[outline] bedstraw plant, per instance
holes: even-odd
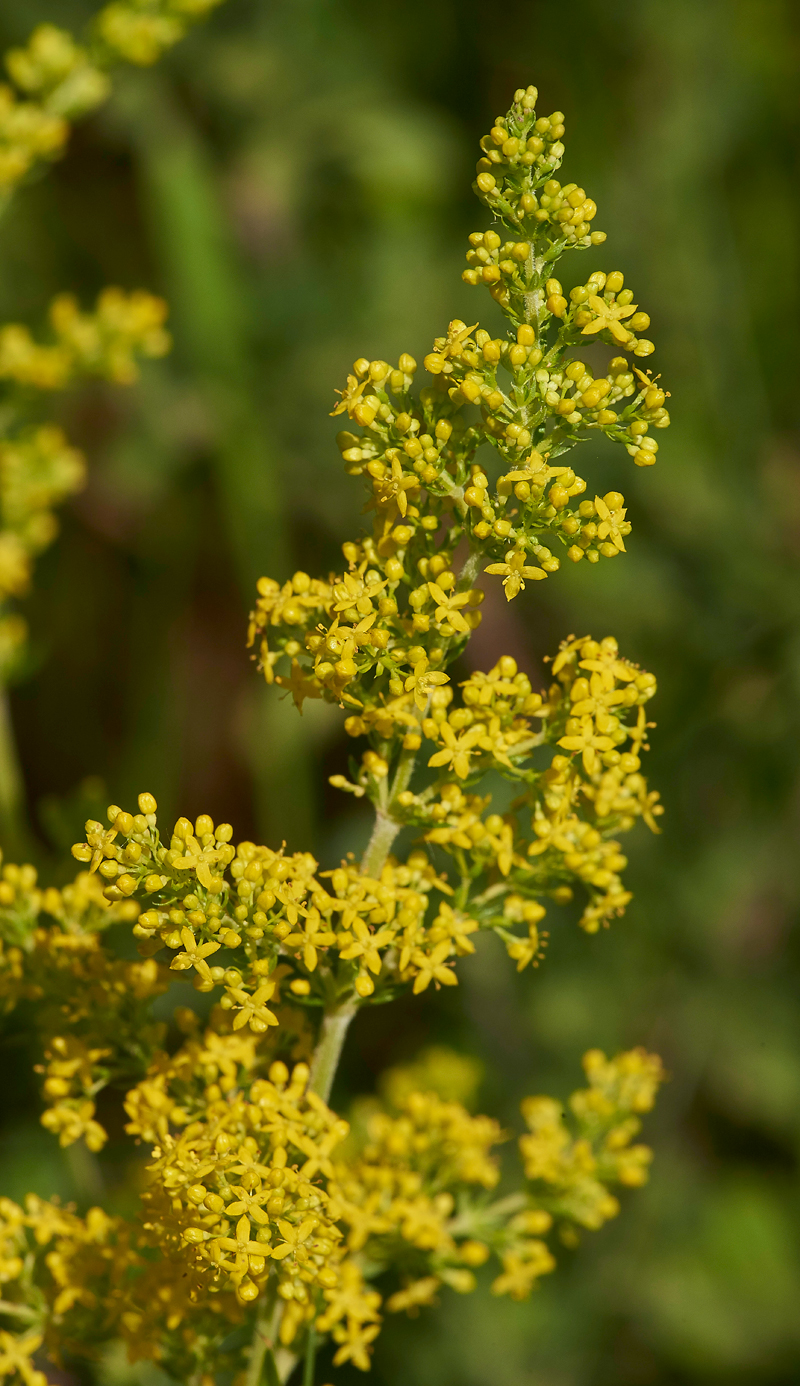
[[[453,320],[424,361],[427,383],[415,391],[416,360],[356,360],[333,412],[348,419],[337,439],[347,472],[366,486],[367,529],[344,544],[341,573],[260,579],[248,640],[267,682],[290,692],[297,706],[321,697],[343,709],[345,731],[360,748],[334,785],[374,806],[374,829],[362,858],[323,868],[309,853],[233,840],[233,827],[203,814],[159,834],[154,796],[142,792],[135,812],[115,804],[72,850],[82,869],[70,886],[40,890],[32,867],[5,866],[0,886],[1,990],[8,1006],[33,1000],[40,1034],[44,1124],[65,1146],[80,1140],[99,1153],[108,1139],[102,1115],[122,1103],[126,1131],[143,1153],[139,1214],[128,1219],[93,1207],[85,1215],[37,1197],[0,1203],[0,1375],[43,1386],[46,1363],[96,1356],[110,1339],[196,1386],[313,1381],[318,1346],[331,1339],[334,1364],[366,1368],[385,1313],[416,1312],[445,1292],[470,1293],[487,1274],[492,1293],[523,1300],[555,1266],[554,1246],[611,1219],[620,1208],[611,1187],[644,1183],[651,1151],[634,1141],[663,1076],[659,1059],[643,1050],[583,1056],[587,1084],[563,1106],[548,1096],[525,1099],[518,1172],[503,1175],[495,1148],[508,1137],[495,1120],[469,1111],[465,1060],[435,1053],[390,1078],[347,1122],[329,1103],[347,1030],[360,1008],[458,983],[458,963],[493,932],[520,972],[542,959],[548,918],[569,910],[591,934],[621,914],[630,900],[620,839],[640,818],[655,832],[661,807],[641,772],[656,679],[621,653],[613,636],[568,635],[551,660],[549,686],[537,692],[510,656],[468,675],[459,658],[481,619],[484,574],[501,581],[508,601],[557,573],[562,560],[592,564],[621,557],[631,528],[622,493],[593,494],[566,454],[600,434],[621,445],[637,467],[656,461],[655,432],[669,425],[665,392],[647,369],[649,321],[619,271],[594,270],[566,294],[555,270],[565,252],[601,246],[592,198],[556,177],[563,157],[564,115],[536,116],[537,91],[528,87],[482,141],[475,189],[493,224],[470,236],[464,280],[487,289],[509,324],[499,335]],[[20,386],[59,384],[106,313],[134,313],[134,303],[106,296],[88,327],[67,300],[54,307],[55,346],[35,348],[21,329],[0,352],[0,368]],[[208,1003],[175,1009],[172,1030],[153,1019],[152,1002],[183,976]],[[153,355],[163,344],[160,314],[137,299],[147,330],[136,342]],[[132,930],[141,960],[128,961],[111,946],[121,927]],[[487,776],[510,782],[507,810],[496,812],[486,788]],[[129,338],[102,358],[128,362]]]

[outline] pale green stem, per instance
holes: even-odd
[[[485,1227],[486,1223],[502,1219],[524,1208],[527,1204],[527,1195],[521,1191],[510,1195],[486,1207],[470,1210],[455,1218],[449,1225],[448,1231],[452,1235],[462,1235],[467,1234],[478,1235],[481,1228]]]
[[[394,803],[398,795],[407,789],[412,776],[416,760],[416,751],[408,750],[403,750],[400,756],[391,789],[390,796],[390,803]]]
[[[542,298],[541,289],[535,289],[524,296],[526,321],[533,326],[538,340],[539,332],[539,314]],[[527,267],[530,278],[535,273],[540,277],[544,263],[543,258],[535,258],[532,246],[528,256]]]
[[[314,1386],[314,1369],[316,1354],[316,1332],[313,1326],[309,1331],[308,1347],[307,1350],[303,1376],[303,1386]]]
[[[461,591],[471,589],[481,570],[482,553],[476,549],[471,549],[459,575],[457,586],[457,590]]]
[[[272,1350],[274,1341],[277,1335],[284,1302],[273,1297],[274,1295],[268,1295],[263,1298],[259,1307],[254,1327],[249,1360],[245,1378],[245,1386],[260,1386],[264,1368],[264,1363],[267,1352]]]
[[[322,1020],[319,1037],[311,1065],[310,1088],[327,1103],[349,1026],[357,1008],[356,999],[349,999],[341,1005],[325,1013]]]
[[[378,808],[371,837],[362,859],[361,866],[361,873],[375,878],[379,876],[395,838],[402,825],[383,809]]]

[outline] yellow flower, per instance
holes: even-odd
[[[546,578],[547,574],[543,569],[526,565],[524,551],[514,549],[506,552],[505,561],[489,565],[484,571],[490,574],[504,576],[503,586],[505,591],[507,600],[511,601],[525,586],[525,580],[540,580]]]
[[[329,946],[336,942],[336,935],[323,927],[322,918],[318,910],[313,908],[307,911],[301,911],[306,917],[301,931],[296,931],[286,936],[284,943],[287,948],[302,948],[304,965],[311,973],[316,969],[318,958],[318,948]]]
[[[380,1332],[380,1326],[376,1324],[366,1325],[356,1323],[350,1320],[346,1329],[339,1327],[334,1330],[336,1341],[342,1343],[333,1360],[334,1366],[339,1366],[350,1360],[355,1367],[365,1371],[369,1370],[370,1360],[367,1349]]]
[[[456,775],[463,780],[468,776],[470,764],[470,757],[479,742],[483,740],[484,730],[482,724],[475,724],[457,736],[450,724],[444,721],[439,728],[441,737],[445,744],[443,749],[434,753],[427,762],[430,767],[451,766]]]
[[[269,1217],[262,1206],[266,1201],[269,1191],[262,1189],[260,1178],[253,1178],[248,1182],[248,1187],[231,1185],[230,1190],[235,1196],[235,1200],[228,1205],[226,1211],[228,1216],[237,1218],[246,1215],[262,1225],[269,1223]]]
[[[469,634],[471,628],[461,613],[460,608],[470,603],[472,598],[472,591],[456,592],[447,595],[437,583],[428,581],[428,591],[436,604],[435,617],[437,623],[442,624],[447,621],[455,631],[464,634]]]
[[[322,698],[322,690],[316,677],[307,673],[295,657],[291,665],[291,673],[290,677],[276,675],[274,681],[291,693],[295,705],[302,714],[303,702],[308,698]]]
[[[267,1007],[266,1003],[274,993],[275,987],[274,982],[265,982],[251,995],[242,988],[232,987],[228,989],[227,994],[238,1003],[238,1012],[233,1021],[233,1028],[237,1030],[248,1024],[254,1033],[264,1033],[269,1026],[280,1024],[274,1013]]]
[[[198,944],[191,928],[185,926],[180,930],[180,935],[185,951],[178,954],[171,963],[171,970],[186,970],[193,967],[200,976],[207,982],[212,980],[209,966],[205,959],[219,949],[221,945],[214,941]]]
[[[552,1272],[557,1264],[545,1243],[538,1240],[533,1240],[524,1244],[521,1250],[508,1252],[502,1257],[503,1273],[495,1279],[491,1288],[494,1295],[508,1294],[514,1300],[522,1300],[528,1297],[540,1276]]]
[[[373,484],[374,496],[368,504],[367,509],[374,508],[379,510],[390,517],[398,510],[402,518],[406,516],[408,508],[407,492],[419,488],[419,479],[415,474],[405,472],[397,456],[391,460],[391,470],[388,476],[375,480]]]
[[[479,927],[477,921],[456,911],[446,902],[440,902],[438,913],[429,931],[431,938],[438,939],[443,935],[454,943],[459,954],[463,955],[475,953],[475,947],[469,936],[477,931]]]
[[[620,320],[633,314],[636,310],[637,305],[633,304],[621,306],[614,303],[610,303],[596,295],[591,295],[588,299],[588,306],[596,315],[593,321],[584,326],[582,330],[582,335],[594,334],[606,329],[610,331],[615,340],[623,344],[628,342],[632,335],[628,329],[623,326]]]
[[[417,972],[413,988],[414,994],[418,994],[427,989],[431,982],[450,986],[457,985],[457,979],[453,970],[445,964],[451,952],[451,944],[449,940],[445,940],[434,948],[428,956],[419,949],[412,951],[411,962]]]
[[[355,919],[350,927],[356,939],[349,939],[345,934],[344,941],[346,946],[341,949],[340,955],[343,960],[351,960],[361,956],[364,965],[376,975],[381,971],[381,958],[378,950],[386,947],[394,940],[395,934],[394,930],[388,928],[372,933],[366,923],[361,919]]]
[[[303,1220],[297,1227],[282,1219],[278,1219],[278,1225],[283,1241],[273,1248],[271,1254],[274,1260],[281,1260],[291,1254],[295,1254],[308,1240],[317,1224],[314,1218]]]
[[[436,339],[434,351],[424,358],[424,366],[432,375],[451,374],[453,369],[451,358],[458,359],[462,357],[467,340],[475,330],[478,324],[468,327],[460,320],[453,320],[448,327],[447,338]]]
[[[598,767],[598,754],[613,749],[614,745],[613,739],[598,732],[591,717],[582,717],[580,731],[575,734],[562,737],[557,744],[565,749],[581,752],[584,768],[589,775],[593,774]]]
[[[228,1267],[234,1284],[239,1290],[242,1280],[251,1272],[258,1275],[262,1272],[265,1260],[271,1254],[269,1244],[250,1240],[251,1227],[247,1216],[242,1216],[237,1223],[234,1237],[221,1237],[216,1239],[220,1249],[236,1253],[234,1263]]]
[[[619,552],[625,552],[625,547],[620,527],[625,522],[626,509],[621,507],[611,510],[605,500],[596,496],[594,504],[601,521],[597,529],[598,539],[611,541]]]
[[[364,390],[369,382],[368,376],[359,382],[356,376],[348,373],[345,390],[335,392],[341,396],[331,413],[333,417],[345,412],[351,414],[360,400]]]
[[[441,686],[449,682],[449,676],[441,671],[429,670],[427,656],[413,666],[411,674],[406,677],[404,684],[406,692],[413,692],[416,705],[422,712],[426,709],[432,692],[436,687]]]
[[[17,1337],[6,1331],[0,1331],[0,1377],[12,1376],[18,1372],[26,1386],[47,1386],[47,1378],[45,1373],[34,1369],[31,1359],[43,1342],[43,1334],[37,1331],[30,1332],[21,1337]]]

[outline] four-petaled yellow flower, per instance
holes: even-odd
[[[355,938],[341,950],[340,955],[343,960],[351,960],[361,956],[364,964],[376,975],[380,972],[382,963],[379,949],[384,948],[393,941],[395,934],[393,929],[382,929],[375,933],[371,932],[368,926],[363,920],[358,918],[353,921],[351,928]]]
[[[484,737],[484,727],[479,722],[457,735],[449,723],[443,722],[440,727],[441,737],[445,744],[444,748],[434,753],[428,761],[428,765],[433,768],[449,765],[461,780],[467,777],[470,767],[470,758]]]
[[[210,968],[205,959],[219,949],[221,945],[214,941],[198,944],[190,927],[184,926],[179,933],[185,950],[177,955],[171,963],[171,970],[188,970],[191,966],[206,981],[212,981]]]
[[[547,574],[543,569],[527,565],[525,561],[526,557],[524,551],[516,549],[507,552],[504,563],[491,563],[484,571],[490,574],[504,577],[503,585],[507,600],[512,600],[525,586],[525,580],[540,580],[546,578]]]
[[[237,1223],[234,1237],[221,1237],[217,1239],[220,1249],[235,1253],[235,1260],[229,1271],[234,1284],[239,1283],[249,1273],[260,1275],[263,1271],[265,1260],[271,1255],[271,1248],[266,1242],[251,1241],[251,1227],[247,1216],[242,1216]]]
[[[281,1260],[291,1254],[296,1254],[306,1243],[317,1225],[317,1219],[311,1218],[304,1220],[296,1227],[284,1219],[278,1219],[278,1225],[283,1241],[273,1248],[271,1254],[274,1260]]]
[[[322,689],[316,677],[308,674],[295,657],[291,665],[291,671],[290,676],[276,675],[274,681],[291,693],[293,701],[299,712],[302,713],[303,703],[307,698],[317,699],[322,697]]]
[[[275,983],[267,981],[261,984],[252,996],[244,988],[234,987],[228,988],[228,995],[238,1003],[237,1013],[233,1021],[233,1027],[236,1031],[248,1024],[253,1033],[265,1033],[270,1025],[279,1025],[278,1017],[265,1005],[275,991]]]
[[[33,1368],[31,1357],[40,1347],[43,1341],[43,1333],[33,1331],[19,1338],[4,1330],[0,1332],[0,1379],[18,1373],[26,1386],[47,1386],[46,1374]]]
[[[398,458],[394,457],[391,462],[391,470],[389,475],[375,481],[373,498],[367,505],[367,509],[374,508],[390,516],[397,511],[405,518],[408,508],[407,492],[419,488],[419,478],[412,473],[405,472]]]
[[[620,527],[625,521],[626,512],[625,508],[610,509],[604,499],[596,496],[594,504],[601,521],[597,531],[599,539],[611,541],[619,552],[625,552],[625,547]]]
[[[430,670],[427,656],[413,666],[411,674],[406,677],[404,685],[406,692],[413,692],[416,706],[423,712],[427,707],[433,689],[449,682],[449,676],[441,671]]]
[[[322,917],[317,909],[313,908],[304,912],[305,920],[301,931],[293,932],[284,939],[285,945],[289,948],[303,949],[303,962],[308,971],[315,971],[318,959],[317,948],[333,945],[337,940],[336,934],[324,928]]]
[[[247,1182],[251,1187],[232,1185],[230,1190],[235,1196],[235,1201],[227,1205],[226,1216],[239,1218],[244,1215],[254,1218],[261,1225],[268,1223],[269,1217],[262,1205],[266,1201],[267,1192],[262,1189],[260,1178],[249,1177]]]
[[[442,624],[448,621],[452,629],[462,634],[469,634],[470,626],[459,609],[470,603],[472,596],[471,591],[454,592],[448,595],[437,583],[428,581],[428,591],[436,604],[435,617],[437,623]]]
[[[339,1366],[350,1360],[356,1368],[366,1371],[370,1366],[370,1360],[367,1348],[380,1333],[380,1326],[376,1324],[364,1325],[350,1321],[346,1330],[338,1329],[334,1331],[334,1337],[343,1344],[336,1353],[333,1360],[334,1366]]]
[[[345,389],[341,391],[336,391],[341,397],[331,412],[331,416],[336,416],[345,412],[351,413],[359,402],[369,379],[368,377],[359,382],[356,376],[348,373]]]
[[[597,731],[593,719],[589,716],[580,719],[581,725],[578,733],[562,737],[558,743],[564,749],[582,752],[582,759],[584,768],[588,774],[593,775],[598,767],[599,754],[614,749],[614,742],[612,738]]]
[[[633,304],[621,306],[615,303],[610,303],[596,295],[591,295],[588,299],[588,306],[596,315],[593,321],[584,326],[582,330],[582,335],[590,335],[608,329],[615,340],[623,344],[629,341],[632,335],[630,331],[622,325],[621,319],[628,317],[636,311],[637,305]]]
[[[451,952],[451,944],[448,939],[438,944],[428,956],[419,949],[413,950],[411,960],[419,970],[414,982],[413,993],[418,994],[427,989],[431,981],[450,986],[458,984],[453,969],[445,964]]]

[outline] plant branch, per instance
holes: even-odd
[[[472,587],[480,572],[483,555],[479,549],[472,548],[460,572],[456,586],[456,591],[464,591]]]
[[[348,1029],[357,1009],[356,998],[350,998],[339,1006],[325,1012],[321,1024],[319,1037],[312,1061],[309,1087],[327,1103]]]
[[[361,866],[361,873],[375,878],[379,876],[395,838],[402,825],[391,814],[378,807],[371,837],[362,859]]]

